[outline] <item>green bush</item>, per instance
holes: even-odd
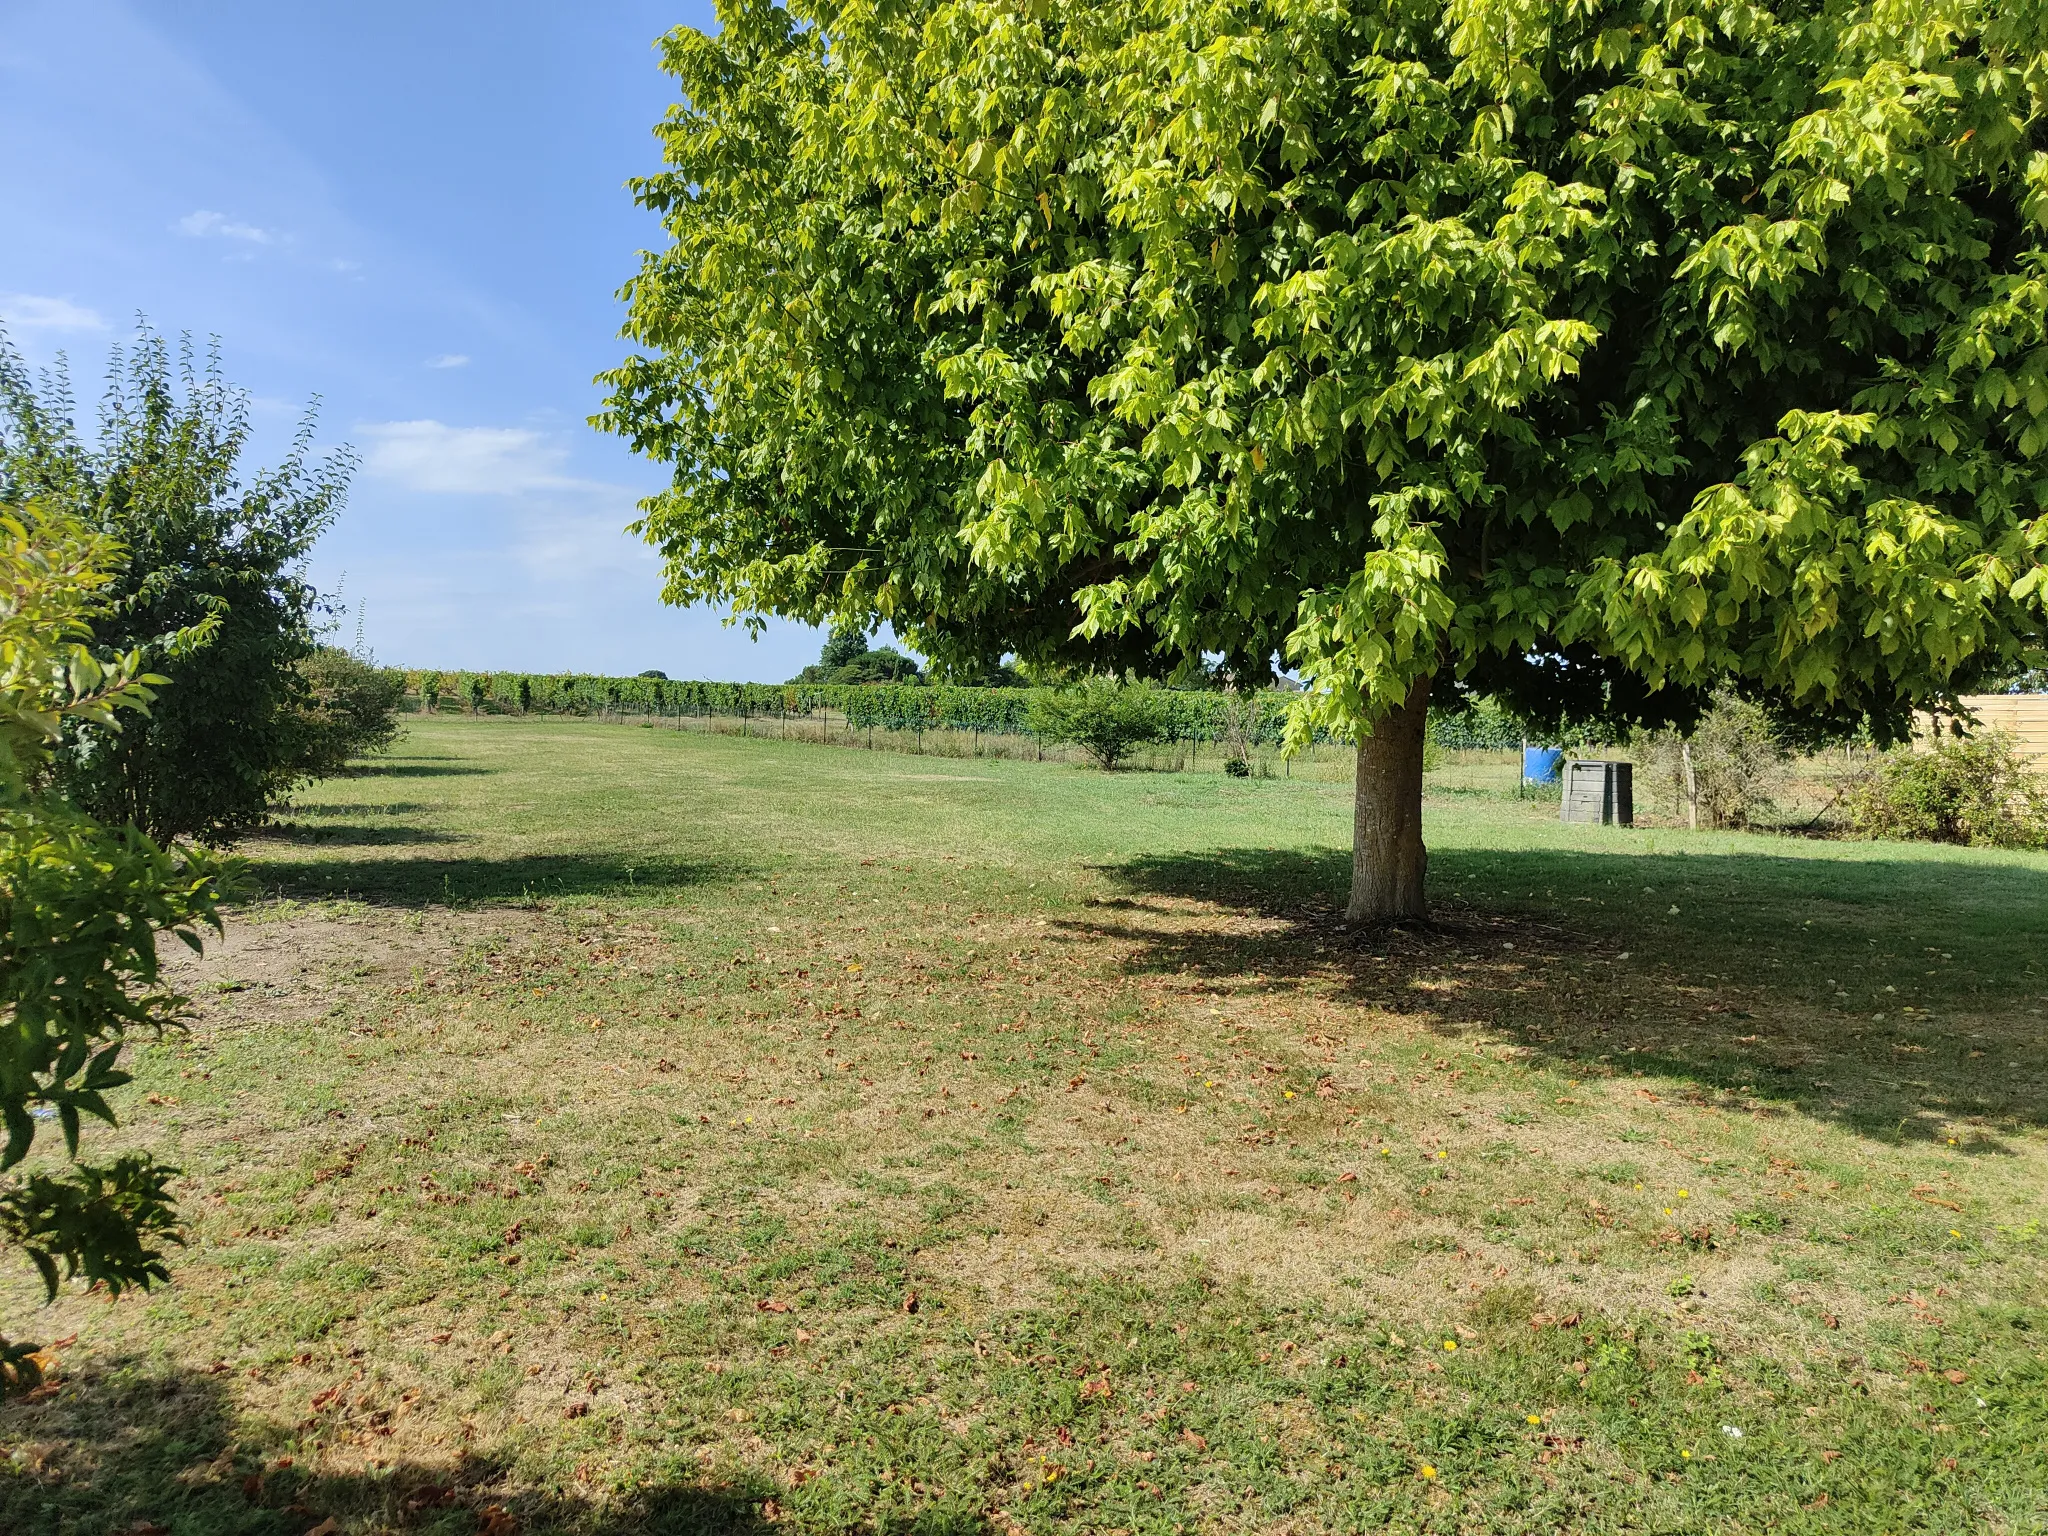
[[[2048,848],[2048,788],[2020,755],[2009,732],[1986,730],[1969,737],[1941,737],[1927,750],[1900,749],[1888,755],[1871,775],[1847,797],[1852,824],[1866,836],[2016,848]]]
[[[323,645],[299,663],[298,669],[307,691],[297,713],[298,745],[295,763],[298,777],[309,780],[335,776],[345,771],[351,761],[387,748],[399,730],[397,712],[405,694],[405,674],[377,666],[341,648]]]
[[[1752,827],[1773,807],[1790,755],[1762,706],[1726,688],[1715,693],[1711,706],[1688,734],[1669,730],[1640,733],[1635,748],[1649,777],[1663,777],[1670,786],[1675,815],[1692,823],[1727,829]]]
[[[85,1120],[115,1121],[106,1095],[130,1080],[118,1063],[129,1034],[156,1035],[177,1025],[183,1000],[162,986],[157,934],[171,931],[197,950],[202,927],[218,928],[217,903],[231,868],[203,850],[162,849],[134,827],[105,827],[57,793],[49,769],[66,722],[89,722],[102,732],[116,731],[116,712],[146,705],[161,678],[143,674],[140,648],[106,661],[93,652],[87,621],[101,615],[120,560],[119,545],[75,516],[0,507],[0,748],[0,1033],[0,1168],[17,1169],[29,1155],[45,1115],[61,1130],[66,1158],[0,1182],[0,1238],[28,1256],[51,1298],[68,1279],[104,1287],[109,1295],[167,1278],[163,1249],[179,1240],[169,1187],[177,1172],[133,1151],[100,1166],[79,1161]],[[0,1337],[0,1396],[35,1386],[40,1374],[35,1345]]]
[[[1167,706],[1160,689],[1146,681],[1131,682],[1097,675],[1073,686],[1035,696],[1030,705],[1030,726],[1045,742],[1077,744],[1105,770],[1112,770],[1138,746],[1158,741],[1167,736]]]
[[[317,596],[302,572],[312,546],[338,513],[354,461],[346,450],[316,460],[309,415],[280,465],[248,475],[241,461],[249,437],[248,398],[219,377],[218,358],[179,354],[146,327],[114,369],[94,437],[80,436],[62,377],[37,389],[21,360],[0,342],[0,500],[59,505],[117,543],[120,553],[94,634],[104,658],[138,649],[147,668],[171,682],[150,710],[117,733],[87,723],[70,729],[54,766],[68,795],[103,823],[131,823],[159,841],[188,837],[224,844],[260,821],[293,779],[303,684],[296,665],[314,649]],[[205,638],[171,646],[166,636],[202,634]]]

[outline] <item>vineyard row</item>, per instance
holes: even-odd
[[[835,713],[852,729],[915,732],[954,730],[991,735],[1029,736],[1033,688],[887,684],[755,684],[569,674],[408,670],[405,675],[408,704],[415,711],[657,718],[703,717],[800,719]],[[1463,712],[1431,714],[1431,740],[1452,750],[1516,748],[1523,743],[1521,724],[1484,701]],[[1168,737],[1174,741],[1215,742],[1223,738],[1225,694],[1162,689]],[[1260,694],[1248,741],[1269,747],[1279,745],[1291,694],[1275,691]]]

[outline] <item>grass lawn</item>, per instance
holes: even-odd
[[[373,772],[306,792],[291,832],[248,848],[261,893],[181,984],[200,1000],[191,1034],[142,1050],[118,1136],[178,1162],[191,1237],[170,1288],[116,1302],[69,1296],[44,1313],[25,1264],[0,1287],[11,1330],[62,1337],[60,1384],[0,1413],[0,1530],[11,1533],[714,1532],[912,1533],[2038,1531],[2047,1523],[2048,858],[1974,851],[1556,825],[1555,806],[1502,794],[1503,773],[1447,767],[1430,787],[1434,932],[1355,936],[1340,925],[1350,810],[1344,785],[908,756],[577,722],[426,718]]]

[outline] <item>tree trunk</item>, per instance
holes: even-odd
[[[1420,829],[1426,713],[1431,680],[1426,677],[1416,680],[1405,702],[1380,720],[1358,744],[1355,789],[1353,878],[1346,920],[1357,924],[1426,919],[1425,876],[1427,857]]]

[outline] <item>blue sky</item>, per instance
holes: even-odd
[[[161,330],[219,336],[230,377],[253,393],[265,457],[274,457],[309,396],[321,396],[321,441],[353,443],[365,459],[345,515],[315,557],[315,581],[362,606],[366,637],[381,661],[454,667],[629,672],[657,666],[676,676],[780,680],[816,656],[818,635],[784,624],[756,643],[712,613],[663,607],[655,556],[621,530],[663,473],[584,425],[599,396],[591,376],[623,355],[616,290],[660,232],[621,184],[658,163],[651,129],[674,96],[651,45],[669,26],[712,24],[709,3],[533,0],[350,0],[349,5],[237,0],[0,0],[0,210],[0,309],[15,345],[35,363],[68,353],[81,400],[94,397],[108,350],[143,313]]]

